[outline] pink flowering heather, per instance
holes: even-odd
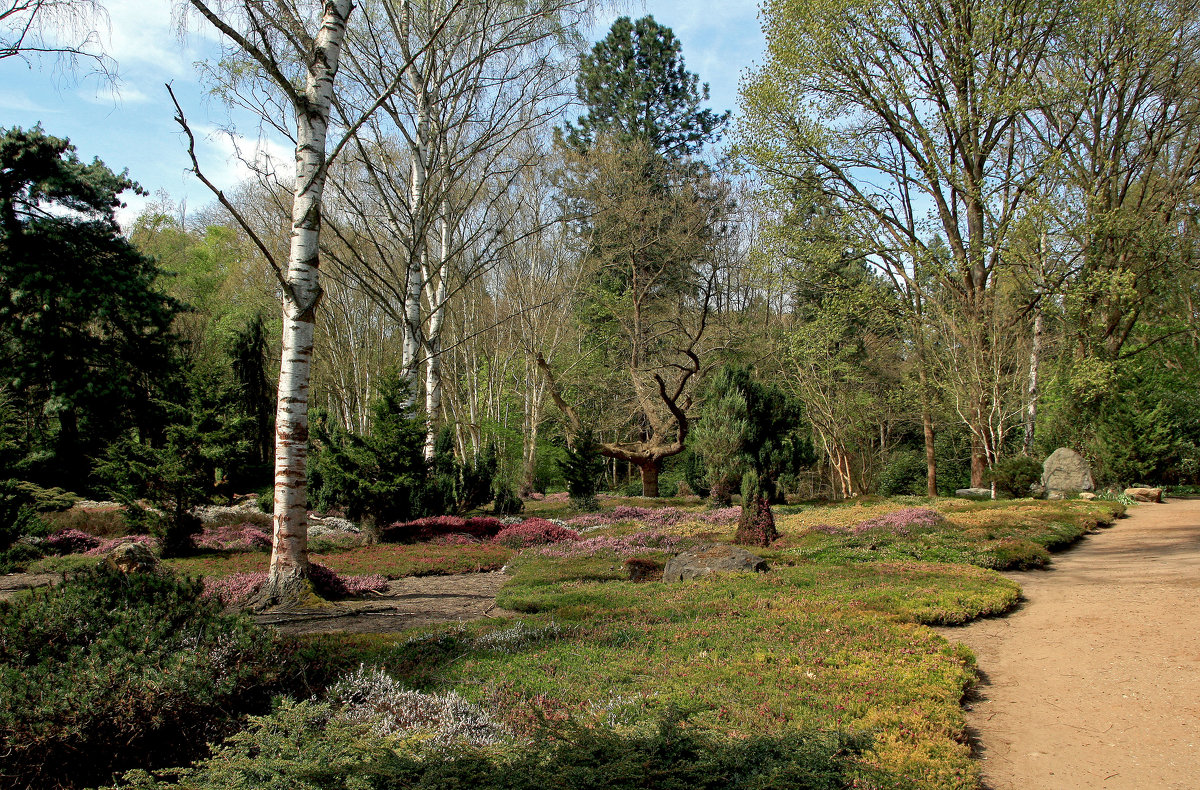
[[[46,538],[46,544],[55,552],[61,554],[70,554],[81,553],[96,548],[100,543],[99,539],[89,534],[73,528],[67,528],[56,532]]]
[[[148,535],[130,535],[114,538],[101,540],[98,545],[84,553],[89,556],[103,556],[107,554],[119,545],[130,543],[135,543],[143,545],[152,550],[158,548],[158,540]]]
[[[195,537],[194,542],[197,548],[218,551],[253,551],[270,549],[272,544],[271,536],[259,526],[249,523],[205,527],[201,534]]]
[[[598,512],[594,513],[587,513],[567,519],[566,523],[571,527],[582,531],[596,528],[614,523],[616,522],[611,513]]]
[[[248,573],[238,573],[219,578],[206,577],[203,581],[204,586],[202,596],[208,598],[214,598],[225,606],[245,604],[262,587],[268,575],[264,572],[250,572]]]
[[[909,536],[914,529],[922,529],[934,526],[942,521],[942,515],[935,510],[927,508],[906,508],[863,521],[855,525],[852,529],[853,534],[861,534],[865,532],[875,530],[891,532],[900,536]]]
[[[740,518],[742,509],[741,506],[730,506],[732,507],[720,508],[702,513],[696,514],[695,518],[701,522],[718,525],[723,525],[736,523]]]
[[[546,495],[544,493],[536,492],[531,492],[526,498],[532,501],[540,501],[544,500]]]
[[[648,508],[633,506],[619,506],[614,509],[613,514],[614,519],[618,521],[625,521],[634,520],[642,522],[650,526],[670,526],[676,524],[683,518],[684,514],[676,508],[672,507],[656,508]]]
[[[384,576],[377,574],[361,576],[343,576],[320,564],[312,563],[310,567],[310,578],[315,588],[325,596],[338,598],[360,596],[370,592],[382,592],[387,590],[388,582]],[[243,605],[258,592],[267,579],[267,572],[235,573],[221,578],[205,578],[203,596],[214,598],[226,605]]]
[[[504,528],[503,522],[496,518],[487,516],[467,518],[456,516],[444,515],[418,519],[406,522],[397,522],[383,528],[381,535],[383,542],[414,542],[431,540],[441,535],[456,534],[471,535],[481,539],[487,539],[494,536]]]
[[[577,541],[580,537],[579,533],[575,531],[541,518],[530,518],[519,524],[507,527],[498,533],[493,540],[497,543],[519,549],[540,545],[558,543],[566,541]]]
[[[347,597],[360,596],[368,592],[382,592],[387,590],[388,584],[387,578],[379,574],[373,574],[361,576],[342,576],[325,566],[313,562],[310,566],[310,578],[314,585],[322,594],[332,597]]]
[[[602,553],[613,553],[620,557],[628,557],[650,550],[674,551],[679,545],[683,538],[652,531],[619,537],[605,536],[555,544],[538,549],[538,554],[549,557],[578,557],[591,556]]]
[[[548,502],[564,504],[570,501],[569,493],[565,491],[545,495],[543,500]]]

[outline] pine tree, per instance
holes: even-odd
[[[672,158],[695,154],[705,144],[716,141],[731,115],[728,111],[719,115],[699,105],[710,98],[708,84],[699,85],[698,76],[686,69],[678,41],[670,29],[660,25],[650,15],[634,22],[628,17],[617,18],[606,38],[596,44],[590,55],[582,56],[576,94],[589,111],[577,119],[577,125],[565,124],[565,140],[578,151],[588,151],[599,132],[613,133],[620,142],[644,141],[657,153]]]

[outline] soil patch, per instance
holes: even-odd
[[[61,580],[62,576],[58,573],[18,573],[0,576],[0,601],[9,600],[21,591],[33,588],[53,585]]]
[[[364,599],[336,602],[321,610],[294,612],[277,612],[253,615],[253,619],[260,624],[273,626],[282,632],[291,634],[346,633],[391,633],[422,625],[474,620],[486,617],[503,617],[513,614],[496,607],[495,598],[506,577],[501,571],[443,576],[410,577],[391,581],[386,592],[372,595]]]
[[[983,679],[967,706],[967,718],[987,787],[993,790],[1066,790],[1074,788],[1194,790],[1200,778],[1200,500],[1174,500],[1166,504],[1143,504],[1130,508],[1130,517],[1084,539],[1074,549],[1056,556],[1049,570],[1005,574],[1022,585],[1024,604],[1008,617],[979,621],[966,627],[936,629],[948,639],[965,643],[975,651]]]

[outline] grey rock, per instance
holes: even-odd
[[[1080,454],[1068,448],[1058,448],[1044,462],[1041,483],[1048,492],[1063,491],[1091,491],[1095,488],[1090,464]]]
[[[744,571],[764,572],[770,570],[764,559],[740,547],[723,544],[702,544],[673,557],[667,563],[663,573],[663,581],[668,582],[699,578],[716,573]]]
[[[980,500],[984,499],[988,500],[992,499],[992,492],[990,488],[966,488],[962,489],[957,489],[955,493],[955,497]]]
[[[1079,494],[1079,499],[1085,501],[1090,501],[1094,500],[1098,497],[1094,492],[1084,491]]]
[[[118,545],[109,552],[104,561],[107,566],[124,574],[153,572],[157,568],[158,562],[156,558],[146,546],[138,543],[124,543]]]

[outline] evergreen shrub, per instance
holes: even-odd
[[[12,787],[89,787],[131,768],[181,764],[203,753],[205,743],[228,735],[240,714],[264,711],[273,692],[280,690],[289,656],[279,638],[243,619],[221,615],[218,602],[201,598],[201,582],[151,574],[124,575],[101,568],[69,578],[56,587],[35,590],[29,598],[14,603],[0,602],[0,685],[6,697],[0,708],[0,784]]]

